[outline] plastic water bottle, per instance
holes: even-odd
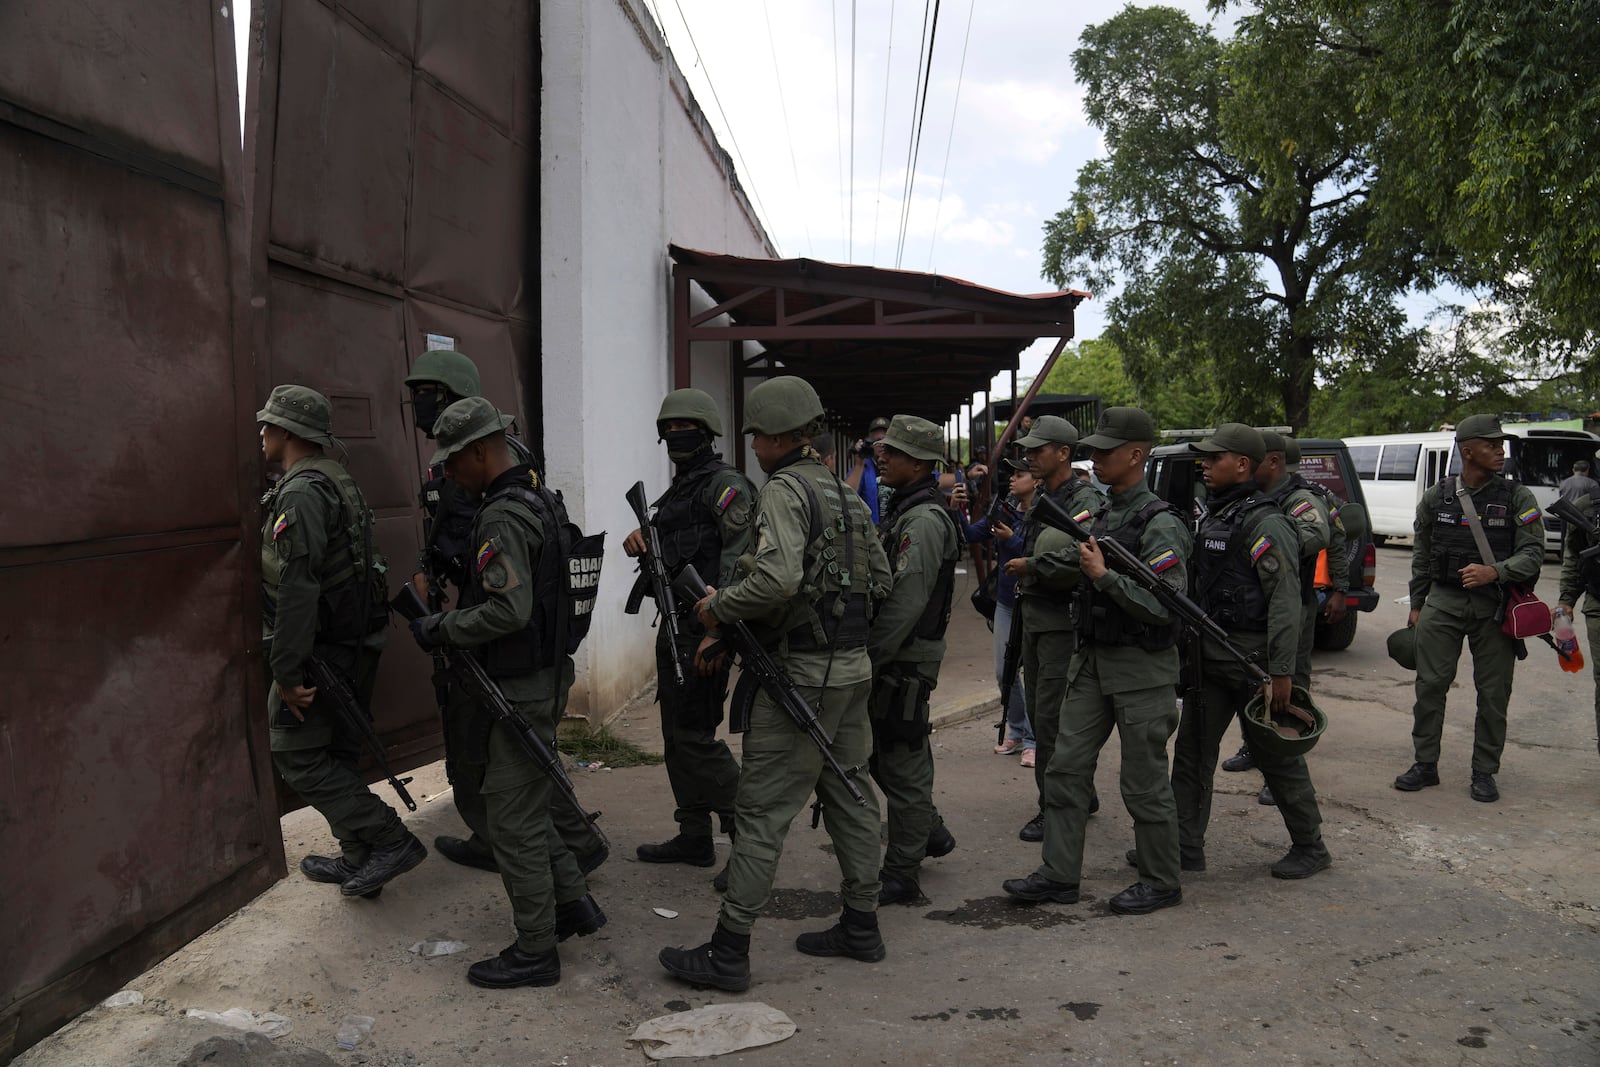
[[[1564,610],[1559,610],[1553,615],[1552,636],[1558,652],[1560,666],[1565,671],[1571,673],[1582,671],[1585,665],[1582,654],[1577,645],[1576,635],[1571,614]]]
[[[336,1043],[339,1048],[347,1050],[353,1049],[369,1035],[375,1021],[373,1017],[350,1014],[343,1018],[336,1034]]]

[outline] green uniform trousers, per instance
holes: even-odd
[[[840,867],[843,905],[860,912],[876,912],[879,889],[880,831],[878,798],[865,771],[871,751],[871,731],[868,714],[871,681],[867,679],[854,685],[820,688],[801,686],[799,691],[817,712],[826,733],[833,739],[831,751],[836,761],[853,776],[867,803],[856,805],[809,738],[763,689],[755,700],[750,730],[745,734],[742,748],[743,762],[735,804],[736,827],[728,867],[728,884],[718,922],[731,933],[748,934],[769,898],[785,836],[814,790],[823,805],[823,819]]]
[[[933,802],[934,766],[929,736],[925,733],[913,740],[885,737],[882,724],[887,716],[896,715],[901,709],[876,705],[893,701],[892,691],[879,684],[874,687],[871,712],[874,728],[872,757],[869,764],[872,776],[882,792],[887,813],[888,836],[882,864],[884,870],[917,881],[930,835],[944,823]],[[909,685],[918,686],[920,679],[915,665],[907,665],[899,675]],[[919,704],[921,722],[926,725],[928,709],[925,697]]]
[[[1586,610],[1585,617],[1590,653],[1590,667],[1595,679],[1595,698],[1594,702],[1597,737],[1597,747],[1600,747],[1600,614],[1589,614]]]
[[[465,729],[477,712],[474,704],[458,686],[450,690],[450,709],[446,714],[446,772],[452,788],[455,807],[470,833],[469,846],[487,855],[493,853],[488,839],[488,820],[485,802],[478,787],[482,768],[459,754],[469,752],[468,743],[459,731]],[[565,794],[557,791],[548,808],[552,827],[567,848],[576,856],[589,856],[603,847],[603,842],[592,824],[579,813]]]
[[[304,722],[296,720],[272,687],[267,698],[270,720],[269,745],[275,767],[288,785],[325,818],[334,837],[339,841],[343,857],[354,866],[364,865],[371,851],[399,844],[410,834],[395,810],[374,793],[358,773],[363,741],[343,725],[329,698],[320,695],[304,713]],[[378,656],[370,652],[361,657],[362,670],[352,689],[364,707],[369,703],[378,668]],[[321,648],[317,650],[333,667],[346,671],[355,657]]]
[[[1416,762],[1438,763],[1447,695],[1456,675],[1464,639],[1472,654],[1477,713],[1471,771],[1497,774],[1506,737],[1507,715],[1515,663],[1515,642],[1504,634],[1493,617],[1462,618],[1425,602],[1416,627],[1416,670],[1413,739]]]
[[[1172,685],[1114,693],[1102,693],[1092,648],[1084,658],[1061,710],[1057,743],[1045,772],[1042,796],[1045,832],[1039,873],[1053,881],[1076,884],[1080,881],[1086,828],[1098,756],[1114,727],[1119,734],[1121,752],[1120,789],[1127,811],[1133,819],[1140,880],[1165,891],[1180,886],[1178,818],[1167,761],[1167,744],[1179,722]]]
[[[725,742],[716,735],[724,718],[730,667],[704,678],[693,670],[692,661],[698,638],[685,637],[683,661],[686,683],[681,687],[676,684],[670,659],[670,638],[662,627],[656,645],[658,692],[665,767],[676,804],[674,817],[683,836],[707,838],[713,834],[712,815],[716,814],[723,832],[731,830],[740,767]]]
[[[1181,849],[1203,849],[1212,806],[1213,783],[1221,740],[1231,721],[1256,692],[1256,685],[1236,662],[1207,659],[1203,666],[1203,683],[1199,702],[1186,693],[1174,751],[1172,783],[1178,816]],[[1294,844],[1308,845],[1320,841],[1320,812],[1304,756],[1284,759],[1256,747],[1251,750],[1257,769],[1261,771]]]
[[[1309,693],[1311,689],[1311,664],[1316,628],[1320,605],[1314,596],[1312,600],[1303,607],[1300,632],[1293,675],[1291,684],[1303,687]],[[1241,717],[1241,729],[1244,722]]]
[[[1042,807],[1045,785],[1045,773],[1056,747],[1062,706],[1067,694],[1070,662],[1076,646],[1076,634],[1070,630],[1034,632],[1023,626],[1022,668],[1024,672],[1025,698],[1036,740],[1035,780]]]
[[[463,779],[475,787],[484,804],[485,829],[511,905],[518,946],[525,952],[540,952],[555,948],[555,905],[580,899],[589,891],[575,857],[551,826],[552,793],[558,791],[508,727],[497,723],[489,733],[486,763],[463,759],[459,765]],[[555,732],[566,706],[566,684],[557,684],[553,695],[515,703],[514,707],[553,747]]]

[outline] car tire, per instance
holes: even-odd
[[[1356,632],[1359,613],[1352,608],[1339,623],[1327,623],[1319,618],[1315,631],[1314,644],[1316,649],[1326,651],[1337,651],[1347,649],[1352,642]]]

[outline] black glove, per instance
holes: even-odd
[[[430,653],[446,644],[442,628],[443,613],[434,613],[411,620],[410,627],[413,638],[422,650]]]

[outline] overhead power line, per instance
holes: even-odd
[[[933,267],[933,256],[938,234],[938,225],[942,209],[942,202],[959,106],[959,102],[964,73],[964,69],[974,12],[977,0],[971,0],[963,44],[952,110],[952,115],[936,205],[936,209],[926,269],[931,271]]]
[[[785,137],[788,143],[795,186],[797,202],[803,205],[807,202],[800,185],[797,159],[792,131],[787,111],[786,98],[770,17],[767,0],[763,0],[762,10],[766,25],[774,77],[778,86],[780,101],[780,109],[783,120]],[[807,255],[814,255],[809,227],[808,212],[802,205],[801,212],[801,219],[806,241]]]
[[[918,76],[920,84],[913,108],[914,116],[913,127],[908,148],[908,163],[895,265],[898,269],[902,263],[915,180],[916,166],[920,151],[920,142],[926,106],[941,0],[933,0],[931,22],[927,15],[927,5],[925,0],[925,63],[920,57]]]
[[[843,140],[844,134],[844,125],[841,115],[840,76],[838,57],[839,45],[838,22],[838,0],[832,0],[831,6],[832,18],[833,51],[832,53],[834,72],[833,82],[836,130],[836,147],[838,175],[840,186],[839,206],[841,213],[841,229],[847,229],[846,204],[847,204],[845,162],[846,154]]]
[[[882,114],[880,120],[880,150],[875,183],[876,188],[874,218],[872,255],[871,260],[876,262],[879,220],[882,198],[882,187],[884,151],[887,139],[887,115],[890,93],[890,83],[892,68],[893,37],[895,18],[895,0],[891,0],[890,9],[887,53],[885,71]]]
[[[855,170],[854,161],[856,137],[856,49],[857,9],[856,0],[851,0],[850,65],[850,90],[849,94],[850,114],[850,183],[846,193],[849,205],[848,248],[847,255],[849,261],[854,261],[853,245]]]

